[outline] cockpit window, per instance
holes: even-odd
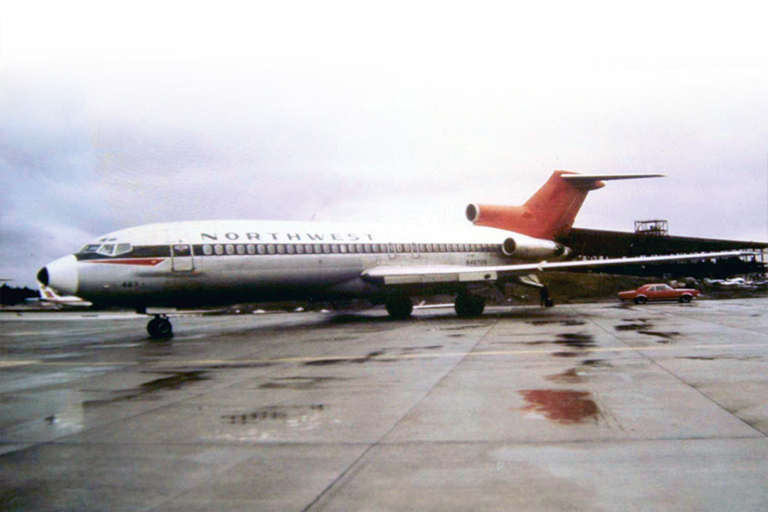
[[[99,249],[97,252],[103,255],[112,256],[115,248],[115,244],[103,244]]]
[[[119,243],[121,244],[117,244],[114,254],[115,255],[119,255],[131,252],[132,248],[131,244],[127,243]]]
[[[100,244],[89,244],[89,245],[84,246],[80,253],[93,253],[97,252],[100,246]]]

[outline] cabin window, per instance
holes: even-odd
[[[299,254],[304,254],[305,250],[305,246],[300,244],[296,245],[296,253]]]
[[[331,252],[331,248],[330,244],[323,244],[322,247],[322,251],[326,254],[330,254]]]
[[[332,253],[335,253],[333,254],[339,253],[339,249],[340,249],[338,244],[333,244],[331,245]]]
[[[403,249],[403,244],[396,244],[396,252],[400,253],[403,252],[404,248]]]
[[[235,252],[234,246],[231,244],[229,244],[225,246],[226,250],[226,253],[229,255],[233,255]]]
[[[266,246],[262,244],[261,244],[257,246],[257,252],[262,255],[266,254]]]
[[[339,245],[340,253],[347,253],[347,246],[342,244]]]
[[[185,245],[181,244],[182,245],[175,245],[172,247],[173,251],[173,256],[182,256],[186,257],[191,255],[191,249],[189,245]]]
[[[256,249],[254,245],[253,244],[249,244],[248,246],[247,244],[247,253],[250,255],[252,255],[256,253]]]
[[[286,252],[289,254],[294,254],[295,252],[295,246],[292,244],[288,245],[286,245]]]
[[[246,251],[245,246],[243,245],[238,245],[236,246],[237,254],[242,255],[244,255]]]
[[[218,244],[215,247],[215,253],[218,255],[223,255],[224,253],[224,249],[222,245]]]
[[[275,246],[278,254],[285,254],[286,250],[284,245],[283,244],[279,244]]]
[[[206,255],[212,255],[213,253],[213,248],[209,245],[204,245],[203,248],[203,253]]]
[[[379,244],[379,251],[382,253],[386,253],[388,252],[387,245],[385,244]]]
[[[312,254],[314,253],[314,249],[313,245],[309,244],[308,244],[306,245],[305,246],[305,250],[306,254]]]
[[[267,246],[267,250],[268,254],[275,254],[276,252],[276,248],[274,244],[268,244]]]
[[[347,247],[348,252],[351,253],[355,253],[357,252],[357,248],[355,244],[349,244]]]

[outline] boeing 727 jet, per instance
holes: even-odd
[[[590,176],[558,171],[522,206],[469,205],[465,213],[474,226],[380,225],[278,221],[211,221],[152,224],[108,233],[87,244],[79,252],[56,260],[38,271],[38,281],[62,294],[76,296],[99,305],[122,306],[146,313],[147,308],[193,307],[286,300],[307,300],[368,298],[372,303],[383,303],[392,317],[403,319],[412,315],[412,297],[441,293],[455,294],[455,312],[461,317],[480,316],[485,302],[477,293],[479,287],[496,286],[511,282],[540,287],[535,275],[542,271],[740,255],[734,252],[578,261],[568,261],[572,251],[554,240],[568,233],[588,192],[602,187],[605,181],[657,177],[653,175]],[[151,337],[172,337],[172,326],[166,315],[155,315],[146,327]]]

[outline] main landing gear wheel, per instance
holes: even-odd
[[[485,300],[481,297],[470,295],[459,295],[455,301],[455,311],[460,318],[472,318],[481,316],[484,310]]]
[[[409,318],[413,310],[413,305],[409,296],[404,294],[397,294],[389,297],[386,302],[386,309],[391,317],[398,320],[404,320]]]
[[[162,315],[159,315],[148,322],[147,330],[151,338],[156,339],[169,339],[173,337],[172,324],[166,316]]]

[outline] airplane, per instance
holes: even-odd
[[[81,307],[86,308],[91,307],[94,303],[83,300],[79,297],[73,296],[60,296],[55,290],[48,286],[38,282],[38,284],[40,291],[40,300],[49,303],[60,306],[69,307]]]
[[[96,238],[76,253],[52,261],[36,274],[41,285],[100,304],[132,308],[140,313],[153,315],[146,328],[151,338],[169,338],[174,334],[167,314],[147,312],[147,308],[176,308],[291,300],[336,300],[367,298],[372,304],[384,304],[391,318],[408,319],[413,311],[412,297],[448,293],[455,295],[454,308],[459,317],[477,317],[484,312],[484,299],[476,293],[487,286],[503,286],[509,282],[540,288],[536,274],[540,272],[622,264],[633,264],[739,256],[739,251],[592,260],[572,260],[572,251],[554,240],[568,233],[588,193],[604,186],[606,181],[659,177],[663,175],[583,175],[566,171],[555,171],[546,183],[522,206],[468,205],[465,214],[474,226],[357,224],[312,222],[225,220],[159,223],[119,230]]]

